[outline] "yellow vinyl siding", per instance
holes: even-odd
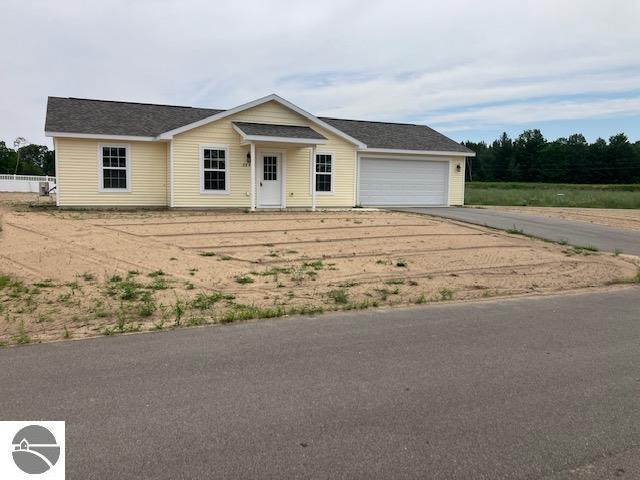
[[[317,206],[353,206],[355,182],[354,177],[356,147],[330,132],[321,129],[302,116],[276,102],[271,101],[214,122],[177,135],[173,139],[174,185],[174,207],[250,207],[250,168],[246,163],[249,145],[241,146],[239,134],[232,127],[233,121],[310,126],[329,139],[327,144],[318,147],[318,151],[327,151],[335,153],[335,193],[331,195],[317,195]],[[311,207],[309,176],[310,147],[300,148],[289,145],[257,144],[256,150],[282,151],[286,159],[285,200],[287,207]],[[220,193],[212,194],[200,192],[200,145],[223,145],[229,148],[229,193]]]
[[[450,160],[449,185],[449,205],[464,205],[464,194],[465,172],[465,157],[459,157]],[[457,171],[457,165],[461,166],[460,172]]]
[[[55,141],[58,162],[57,169],[59,192],[59,205],[63,207],[87,206],[167,206],[167,142],[154,142],[114,141],[57,137]],[[99,145],[121,145],[129,145],[130,179],[130,192],[101,192],[99,188]]]

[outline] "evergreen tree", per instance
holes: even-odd
[[[514,141],[505,132],[489,145],[483,142],[465,142],[464,145],[476,152],[476,156],[470,159],[471,165],[466,179],[477,181],[513,181],[567,183],[640,183],[640,140],[632,144],[623,133],[611,136],[608,142],[601,138],[589,145],[583,135],[578,133],[548,143],[539,129],[524,130]]]

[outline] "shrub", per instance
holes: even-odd
[[[322,270],[325,266],[322,260],[316,260],[318,261],[308,262],[304,262],[302,266],[304,267],[302,268],[311,268],[314,270]]]
[[[446,288],[442,288],[439,292],[441,300],[450,300],[453,298],[453,294],[454,294],[453,290]]]
[[[235,281],[240,284],[249,284],[254,283],[254,279],[251,276],[247,275],[239,275],[235,277]]]
[[[183,301],[179,299],[176,299],[176,303],[174,304],[173,311],[175,318],[175,325],[180,325],[181,321],[183,315],[185,310],[185,306]]]
[[[164,290],[168,288],[169,286],[168,281],[164,278],[159,277],[155,277],[153,282],[152,283],[148,285],[148,288],[155,290]]]
[[[346,290],[344,289],[338,289],[330,291],[327,295],[337,304],[347,304],[348,302],[348,294]]]
[[[128,300],[135,299],[138,295],[138,291],[141,287],[138,283],[130,281],[125,281],[120,284],[121,293],[120,294],[120,298],[124,300]]]
[[[140,317],[148,317],[152,316],[155,312],[157,307],[156,306],[155,301],[151,295],[147,292],[146,292],[141,302],[137,308],[137,312]]]
[[[202,310],[210,309],[209,308],[221,300],[232,300],[236,297],[232,296],[234,295],[224,294],[220,292],[216,292],[212,294],[199,293],[191,302],[191,307]]]

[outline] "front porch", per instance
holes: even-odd
[[[316,154],[318,147],[326,144],[328,139],[309,127],[303,126],[265,124],[245,122],[233,122],[233,128],[241,137],[241,145],[248,146],[245,166],[250,167],[250,210],[263,209],[286,209],[289,203],[293,207],[303,208],[294,198],[296,189],[287,188],[287,180],[305,184],[297,186],[299,191],[301,186],[308,188],[311,199],[311,210],[316,211],[318,189],[313,187],[316,176]],[[287,169],[295,169],[296,175],[288,174]],[[329,171],[333,165],[328,165]]]

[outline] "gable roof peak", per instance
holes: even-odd
[[[261,105],[270,101],[275,101],[304,117],[311,122],[328,131],[361,148],[367,148],[363,142],[328,123],[274,93],[268,95],[227,110],[217,113],[202,119],[162,133],[157,137],[160,139],[169,139],[176,135],[221,119],[242,111]]]

